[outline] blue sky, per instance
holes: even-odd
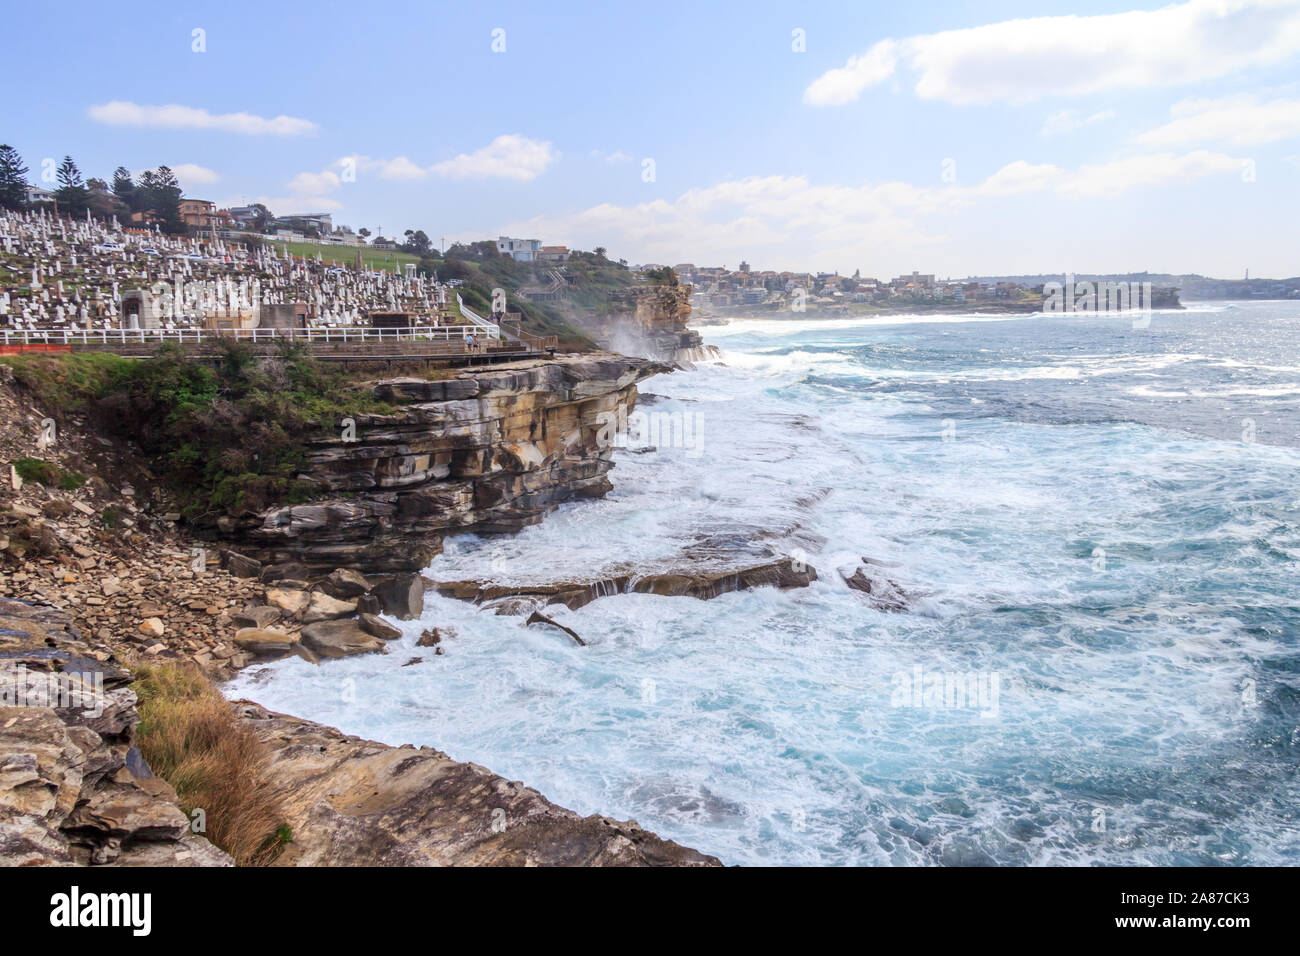
[[[225,3],[29,4],[9,9],[5,23],[29,43],[6,42],[11,94],[0,129],[38,178],[45,159],[71,154],[87,176],[168,164],[179,170],[186,194],[219,202],[264,201],[276,212],[331,211],[337,222],[391,234],[422,227],[436,242],[511,234],[590,249],[598,244],[631,261],[852,271],[883,277],[914,269],[941,275],[1118,270],[1191,271],[1220,276],[1300,275],[1300,0],[1040,2],[903,4],[821,3],[490,4]]]

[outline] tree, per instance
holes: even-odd
[[[137,189],[130,173],[125,167],[120,166],[114,170],[112,186],[113,194],[127,212],[138,211],[136,203],[138,202]]]
[[[98,178],[90,178],[86,184],[88,191],[87,203],[92,215],[105,220],[117,211],[119,204],[108,183]]]
[[[255,211],[257,217],[253,220],[253,224],[256,231],[261,232],[265,230],[274,217],[270,210],[264,204],[258,203],[254,203],[251,208]]]
[[[79,169],[70,156],[65,155],[57,170],[58,187],[55,192],[55,198],[67,214],[74,217],[85,212],[88,199],[88,191],[84,183]]]
[[[432,249],[431,242],[423,230],[414,231],[408,229],[404,234],[406,241],[401,247],[404,252],[422,257],[427,255]]]
[[[20,211],[26,208],[27,175],[28,171],[16,149],[8,145],[0,145],[0,207]]]
[[[186,226],[180,214],[179,207],[182,190],[172,171],[166,166],[161,166],[154,170],[147,170],[141,175],[137,190],[140,208],[136,211],[151,212],[155,220],[159,222],[163,230],[172,234],[181,234],[186,232]]]

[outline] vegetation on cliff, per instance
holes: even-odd
[[[32,392],[39,406],[56,419],[81,414],[106,433],[130,438],[141,448],[188,518],[213,520],[218,513],[239,513],[309,500],[318,489],[300,476],[306,463],[307,438],[356,414],[392,412],[392,406],[356,387],[346,376],[315,361],[301,346],[285,345],[275,357],[260,360],[247,344],[226,344],[216,368],[189,360],[177,346],[164,347],[153,357],[141,360],[102,353],[5,357],[19,383]]]
[[[547,287],[553,280],[550,267],[545,264],[521,262],[499,253],[492,241],[456,244],[448,248],[441,259],[425,258],[421,267],[443,280],[461,280],[461,295],[471,308],[487,312],[491,310],[492,289],[499,288],[506,292],[509,311],[521,313],[523,327],[534,334],[558,336],[563,346],[572,349],[593,348],[592,340],[581,327],[581,319],[608,316],[627,309],[622,295],[645,284],[645,279],[622,262],[608,259],[601,248],[593,252],[573,251],[564,266],[564,298],[558,301],[536,302],[516,296],[517,289],[527,286]],[[651,275],[651,283],[666,281],[666,277]]]
[[[267,757],[263,745],[249,728],[239,722],[233,708],[210,681],[195,670],[176,666],[140,664],[135,667],[133,688],[139,699],[138,710],[141,720],[137,730],[137,745],[152,771],[172,785],[186,814],[203,821],[203,835],[231,856],[238,865],[265,865],[271,863],[291,838],[283,807],[267,782]]]

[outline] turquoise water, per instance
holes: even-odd
[[[434,595],[391,652],[312,667],[297,659],[247,670],[228,692],[389,743],[425,743],[525,782],[567,807],[625,818],[736,864],[1293,864],[1300,855],[1298,571],[1300,552],[1300,304],[1250,302],[1155,313],[1147,330],[1113,317],[907,318],[802,323],[749,321],[703,330],[724,362],[646,382],[644,412],[694,425],[690,443],[661,440],[654,451],[619,452],[609,499],[572,505],[511,539],[454,539],[429,573],[522,582],[671,564],[690,553],[770,548],[812,563],[820,577],[809,589],[731,593],[710,601],[621,594],[557,616],[591,645]],[[886,572],[918,595],[912,612],[879,613],[841,582],[866,557],[895,565]],[[413,645],[431,623],[457,629],[441,657]],[[910,692],[919,668],[922,688],[960,678],[974,699]]]

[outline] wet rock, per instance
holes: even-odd
[[[339,658],[383,649],[384,641],[366,632],[356,620],[331,620],[312,624],[302,630],[301,641],[311,651],[323,658]]]
[[[388,623],[378,616],[367,614],[360,614],[357,619],[360,626],[363,630],[375,637],[388,641],[397,639],[402,636],[402,630]]]
[[[455,632],[450,628],[445,627],[441,628],[435,627],[424,630],[417,641],[417,646],[424,647],[433,647],[439,645],[445,637],[449,638],[455,636]]]
[[[707,600],[729,592],[767,586],[785,589],[807,586],[818,578],[816,569],[786,556],[747,564],[680,570],[628,572],[585,581],[562,581],[529,585],[501,585],[489,582],[469,581],[434,582],[434,587],[441,594],[511,612],[530,612],[540,606],[559,603],[574,611],[604,596],[625,593],[649,593],[667,596],[686,596]]]
[[[525,623],[529,626],[536,624],[544,624],[560,630],[568,635],[580,646],[587,646],[586,642],[574,631],[570,628],[538,612],[533,612],[528,618]]]
[[[423,613],[424,587],[423,579],[417,574],[408,573],[397,575],[378,584],[374,591],[380,602],[383,612],[401,620],[412,620],[417,618]]]
[[[248,705],[242,719],[270,749],[268,779],[285,806],[294,838],[274,865],[386,866],[475,865],[523,866],[719,866],[719,860],[658,837],[635,824],[597,816],[584,817],[549,802],[536,791],[471,764],[456,762],[432,748],[390,747]]]
[[[850,575],[840,572],[842,578],[848,586],[866,595],[871,606],[878,610],[890,612],[900,612],[913,609],[917,597],[884,574],[882,568],[888,566],[863,557],[864,564]]]

